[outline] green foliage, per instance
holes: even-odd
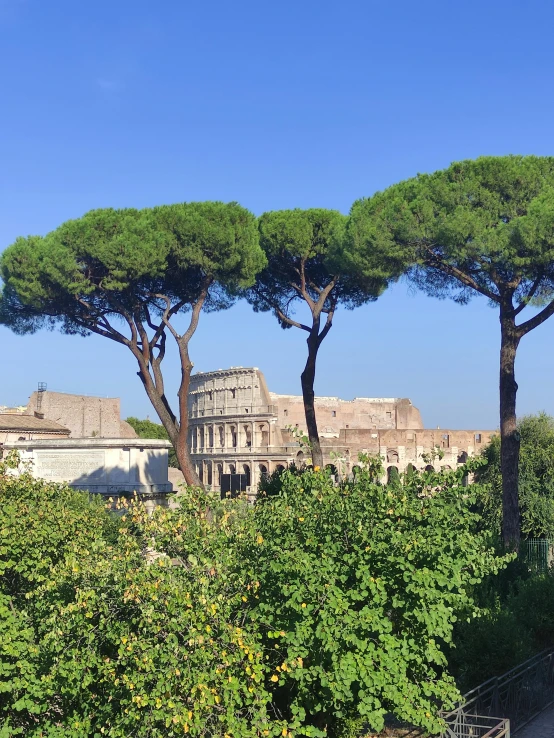
[[[526,416],[517,423],[520,438],[519,481],[519,493],[523,534],[529,537],[546,538],[554,538],[554,419],[542,413],[536,416]],[[500,530],[502,511],[502,483],[500,465],[500,438],[495,435],[482,453],[488,464],[479,470],[479,477],[485,484],[480,487],[479,506],[485,522],[491,529]]]
[[[307,724],[319,729],[326,727],[330,734],[340,734],[342,723],[360,717],[379,730],[386,711],[434,731],[440,726],[436,717],[437,704],[447,704],[457,698],[456,688],[445,667],[444,644],[451,641],[456,614],[471,606],[470,588],[504,564],[488,546],[488,535],[475,532],[477,517],[469,511],[473,499],[461,482],[466,470],[445,474],[414,474],[400,486],[383,487],[373,482],[370,473],[362,469],[353,482],[337,488],[323,471],[282,472],[280,494],[260,500],[253,511],[257,546],[245,547],[240,557],[260,585],[250,617],[267,633],[266,645],[275,683],[274,701],[293,724]]]
[[[552,572],[530,577],[514,579],[506,593],[499,592],[496,587],[477,588],[475,594],[481,605],[480,611],[481,615],[478,619],[460,618],[455,628],[454,639],[455,646],[449,654],[450,668],[462,690],[469,690],[491,677],[500,675],[544,649],[554,647],[554,576]]]
[[[160,509],[151,520],[140,503],[121,511],[113,541],[114,520],[98,501],[88,501],[88,495],[42,481],[6,475],[4,466],[0,471],[0,634],[0,736],[46,737],[133,736],[215,735],[254,736],[282,734],[285,722],[271,719],[266,708],[271,699],[263,684],[266,669],[256,633],[243,629],[244,600],[228,573],[227,559],[215,559],[214,552],[221,554],[225,527],[214,528],[196,508],[176,516]],[[157,530],[176,543],[186,536],[199,555],[188,554],[183,564],[175,567],[165,555],[149,564],[143,553]],[[210,544],[204,548],[200,540],[211,531]]]
[[[140,438],[149,439],[153,439],[170,440],[167,432],[163,425],[153,422],[148,419],[142,420],[132,416],[125,419],[132,427]],[[174,449],[170,448],[168,456],[168,466],[175,468],[179,468],[178,461]]]
[[[60,323],[63,330],[70,333],[103,332],[120,341],[117,331],[109,329],[106,323],[110,316],[147,322],[150,315],[161,316],[169,305],[173,308],[167,318],[182,310],[190,309],[207,285],[209,289],[204,309],[216,309],[228,306],[234,291],[253,283],[255,275],[266,263],[259,245],[255,217],[236,203],[186,203],[141,210],[93,210],[77,220],[68,221],[45,237],[20,238],[3,252],[0,262],[0,272],[5,283],[3,321],[13,329],[37,328],[41,321],[49,324]]]
[[[504,157],[483,157],[452,164],[448,169],[430,174],[422,174],[353,204],[345,241],[345,258],[351,270],[371,273],[383,262],[396,272],[408,270],[413,280],[428,293],[440,297],[451,295],[459,302],[466,302],[479,291],[495,303],[506,297],[501,288],[511,285],[509,296],[523,306],[551,295],[554,272],[554,157],[508,156]]]
[[[249,736],[342,735],[365,723],[379,729],[387,710],[430,729],[438,728],[437,707],[455,699],[458,693],[445,667],[445,650],[458,612],[471,607],[470,587],[506,563],[488,548],[486,535],[475,531],[475,519],[459,475],[412,475],[403,487],[388,488],[375,484],[362,468],[353,482],[337,488],[324,471],[283,472],[278,493],[251,506],[240,500],[220,501],[189,487],[174,510],[159,508],[150,517],[139,502],[121,506],[117,518],[83,493],[23,476],[11,476],[3,466],[0,475],[1,581],[0,706],[4,736],[50,737],[212,735]]]
[[[384,290],[385,282],[374,280],[372,274],[364,278],[364,290],[357,281],[345,274],[342,264],[342,243],[346,218],[337,211],[320,209],[290,210],[266,212],[259,219],[260,243],[267,259],[267,267],[261,271],[253,288],[246,295],[256,311],[273,311],[283,328],[290,328],[295,304],[300,301],[317,303],[323,290],[330,289],[324,301],[325,310],[334,310],[339,302],[350,309],[376,297]]]

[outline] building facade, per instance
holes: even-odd
[[[293,463],[303,463],[307,460],[305,452],[295,438],[294,429],[305,431],[304,411],[302,397],[272,393],[268,390],[263,373],[257,368],[233,367],[229,369],[192,375],[188,401],[189,417],[189,445],[193,461],[202,482],[217,491],[220,487],[222,474],[245,474],[248,486],[254,491],[262,476]],[[406,398],[355,398],[349,401],[334,397],[319,397],[315,399],[316,413],[325,463],[333,466],[338,473],[349,475],[357,464],[359,453],[382,457],[387,477],[397,472],[404,472],[411,465],[417,469],[446,467],[454,468],[479,452],[493,435],[493,431],[425,430],[419,410]],[[428,455],[438,447],[443,456],[430,462]]]

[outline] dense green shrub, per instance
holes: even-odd
[[[521,514],[522,534],[529,537],[554,538],[554,418],[542,413],[536,416],[526,416],[519,421],[518,426],[521,441],[519,463],[519,494]],[[482,453],[488,464],[480,469],[479,478],[484,484],[480,487],[479,506],[486,525],[500,532],[502,517],[502,483],[500,467],[500,437],[495,435]]]
[[[141,736],[210,735],[252,736],[281,734],[287,723],[268,716],[269,694],[263,687],[265,667],[256,631],[243,629],[244,601],[225,564],[190,555],[182,566],[175,566],[163,555],[150,564],[145,554],[152,525],[178,541],[186,535],[184,515],[178,519],[160,510],[151,523],[141,504],[133,505],[119,521],[115,543],[113,539],[113,519],[97,501],[89,501],[86,494],[23,476],[8,476],[0,469],[0,736],[37,737]],[[205,516],[196,511],[195,531],[207,530]]]
[[[492,551],[486,534],[478,531],[461,473],[412,475],[403,487],[386,488],[374,483],[372,472],[361,470],[353,481],[337,488],[324,470],[285,472],[279,476],[280,490],[250,506],[241,500],[217,501],[201,490],[187,489],[175,510],[158,508],[150,518],[138,502],[123,508],[117,518],[83,493],[23,476],[14,477],[0,471],[0,582],[0,713],[2,738],[14,735],[40,737],[219,735],[223,737],[344,735],[363,723],[379,729],[386,711],[430,729],[438,729],[437,710],[459,694],[446,667],[445,652],[458,613],[472,608],[471,587],[506,563]]]
[[[474,591],[475,599],[480,605],[481,616],[477,619],[462,617],[454,628],[454,646],[449,655],[449,665],[462,691],[466,691],[494,676],[499,676],[544,649],[554,647],[554,572],[530,576],[528,569],[524,571],[524,561],[511,563],[513,577],[510,583],[502,576],[483,583]],[[522,569],[525,575],[520,576]]]

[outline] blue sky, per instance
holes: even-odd
[[[347,211],[354,200],[420,172],[443,168],[452,161],[487,154],[553,154],[554,114],[554,4],[545,0],[430,1],[282,0],[278,3],[164,0],[0,0],[0,251],[20,235],[42,234],[94,207],[142,206],[189,200],[236,200],[257,214],[270,209],[319,206]],[[340,311],[320,353],[316,391],[327,396],[408,396],[421,410],[427,427],[497,428],[498,318],[481,298],[465,307],[412,294],[400,283],[376,303],[350,313]],[[154,417],[126,350],[98,337],[84,339],[43,332],[20,338],[0,327],[0,404],[24,403],[39,380],[56,390],[121,397],[123,413]],[[224,314],[204,316],[190,348],[197,370],[240,365],[260,366],[274,392],[300,393],[299,376],[305,357],[304,335],[298,330],[282,331],[270,315],[256,315],[240,304]],[[519,412],[553,411],[554,323],[553,319],[523,339],[518,357]],[[178,373],[174,356],[168,356],[166,369],[171,385]]]

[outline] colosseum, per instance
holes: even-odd
[[[302,396],[280,395],[269,391],[263,373],[257,368],[232,367],[225,369],[192,375],[188,402],[189,414],[189,446],[200,480],[214,490],[219,490],[226,475],[242,474],[248,491],[254,491],[261,477],[294,462],[302,463],[306,460],[304,451],[295,438],[294,429],[305,430]],[[336,397],[316,397],[316,413],[325,463],[331,465],[338,474],[350,474],[357,464],[359,454],[379,455],[383,460],[385,479],[412,466],[419,469],[430,468],[428,454],[439,446],[444,456],[433,461],[434,468],[454,468],[476,454],[491,438],[493,431],[471,430],[424,429],[419,410],[406,398],[356,398],[347,401]]]

